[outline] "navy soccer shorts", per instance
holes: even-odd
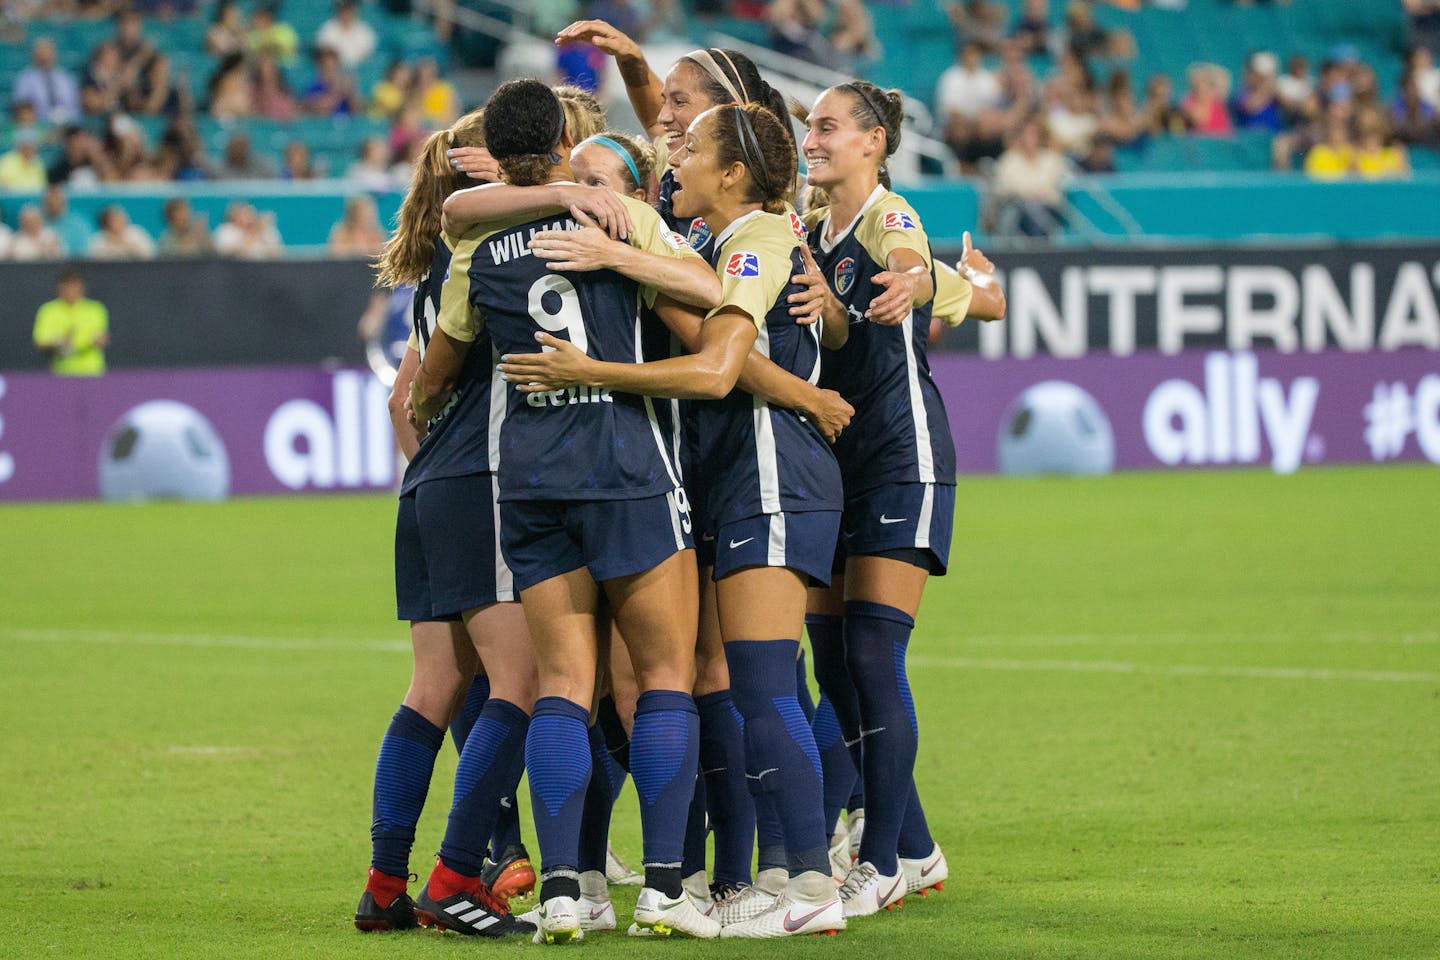
[[[516,592],[585,566],[597,582],[632,575],[654,568],[676,552],[693,548],[691,520],[683,488],[657,496],[632,500],[512,500],[501,503],[503,555],[513,572]]]
[[[496,504],[498,489],[492,473],[428,480],[400,499],[395,536],[395,564],[398,619],[415,621],[454,620],[464,610],[518,599],[511,572],[501,555]]]
[[[819,585],[829,585],[841,517],[841,512],[824,510],[759,515],[721,525],[716,532],[712,547],[715,556],[713,578],[717,582],[733,572],[752,567],[784,567],[808,576]]]
[[[953,527],[955,487],[951,485],[920,483],[885,484],[846,499],[834,565],[835,572],[843,571],[845,556],[890,556],[928,569],[932,575],[943,576],[947,571]]]

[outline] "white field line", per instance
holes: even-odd
[[[938,657],[919,655],[906,658],[910,667],[973,670],[1071,672],[1169,676],[1320,681],[1347,681],[1421,683],[1440,683],[1440,672],[1382,671],[1318,668],[1217,666],[1174,664],[1150,664],[1127,662],[1076,660]]]

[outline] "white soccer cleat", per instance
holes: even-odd
[[[937,842],[929,856],[919,859],[899,859],[899,864],[906,882],[906,894],[919,893],[923,898],[932,890],[941,891],[948,876],[948,863]]]
[[[855,864],[839,891],[839,895],[844,904],[844,913],[847,918],[873,915],[883,909],[890,909],[902,903],[907,889],[903,872],[898,869],[896,874],[889,876],[881,875],[869,861],[863,861]]]
[[[585,933],[581,924],[579,906],[574,898],[560,896],[544,901],[534,910],[524,915],[524,919],[536,925],[536,931],[532,938],[533,942],[539,944],[562,944],[582,940]]]
[[[609,883],[617,885],[630,885],[639,886],[643,885],[644,879],[642,875],[635,872],[607,845],[605,877]]]
[[[644,887],[640,892],[634,915],[634,921],[627,932],[632,936],[660,936],[669,937],[678,934],[705,939],[718,937],[722,930],[719,922],[701,911],[687,894],[682,892],[681,896],[672,900],[654,888]]]
[[[715,903],[712,897],[707,874],[702,870],[696,872],[682,881],[682,888],[696,907],[705,917],[713,917],[715,913]]]
[[[763,913],[773,907],[779,896],[756,885],[747,885],[737,888],[730,888],[722,892],[716,899],[716,911],[714,915],[723,928],[747,921]]]
[[[747,920],[722,927],[721,938],[765,939],[778,938],[808,934],[822,934],[833,935],[846,928],[846,920],[842,904],[837,895],[825,902],[815,903],[793,900],[788,893],[780,896],[769,909]]]
[[[837,884],[842,883],[848,874],[853,862],[849,850],[849,834],[843,822],[839,820],[836,833],[832,835],[829,850],[829,857],[831,872]]]
[[[585,932],[609,931],[617,929],[617,917],[610,899],[606,879],[602,871],[587,871],[580,874],[579,881],[581,895],[577,905],[581,928]]]
[[[858,860],[865,824],[865,812],[863,806],[847,813],[847,824],[849,835],[849,854],[852,862]]]

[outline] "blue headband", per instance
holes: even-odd
[[[598,144],[608,148],[618,155],[625,163],[637,188],[645,188],[646,185],[641,182],[636,163],[628,150],[620,143],[609,137],[601,135],[595,135],[581,142],[580,146],[592,143]]]

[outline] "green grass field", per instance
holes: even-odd
[[[931,585],[910,658],[921,721],[920,791],[953,871],[946,891],[830,937],[753,945],[642,942],[596,935],[577,948],[586,957],[747,955],[912,958],[1432,958],[1440,956],[1440,477],[1433,468],[1313,469],[1287,478],[1252,472],[1131,475],[1089,481],[968,479],[961,483],[952,575]],[[244,500],[220,506],[45,505],[0,507],[0,721],[7,732],[0,760],[0,957],[403,957],[407,960],[540,949],[422,932],[366,937],[349,924],[367,864],[371,777],[378,740],[409,678],[407,632],[392,617],[389,497]],[[424,876],[445,824],[455,755],[445,748],[411,867]],[[638,860],[634,796],[629,786],[616,816],[616,848]],[[635,893],[615,891],[622,918]]]

